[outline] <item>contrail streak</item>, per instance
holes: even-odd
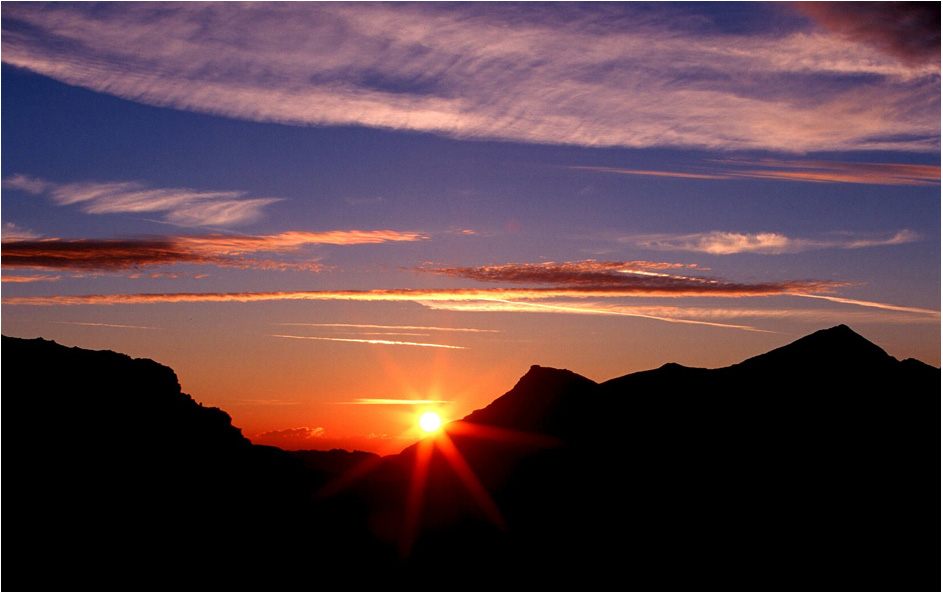
[[[373,339],[356,339],[344,338],[322,337],[313,337],[286,335],[270,335],[276,337],[311,340],[315,340],[362,343],[403,346],[414,346],[453,349],[467,349],[467,347],[429,343],[422,343]]]

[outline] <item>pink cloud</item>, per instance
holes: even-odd
[[[476,138],[587,146],[680,146],[735,150],[939,150],[939,64],[899,56],[922,57],[924,27],[899,28],[904,18],[870,17],[871,26],[844,27],[861,5],[848,5],[837,18],[822,10],[818,20],[843,34],[808,29],[782,33],[712,32],[701,26],[691,30],[672,13],[620,5],[625,18],[613,19],[606,9],[574,11],[562,19],[563,7],[538,3],[510,19],[483,4],[458,4],[445,11],[419,3],[343,3],[175,4],[158,12],[138,3],[102,5],[92,10],[80,3],[8,3],[3,17],[23,26],[6,29],[2,39],[2,61],[70,84],[153,105],[254,120],[295,125],[354,125],[435,133],[458,138]],[[893,31],[893,42],[881,42],[881,27]],[[898,43],[918,39],[914,47]],[[234,75],[233,62],[244,66]]]

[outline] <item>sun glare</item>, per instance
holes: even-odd
[[[441,420],[438,414],[434,412],[426,412],[419,418],[419,424],[422,429],[427,432],[433,432],[439,429],[441,425]]]

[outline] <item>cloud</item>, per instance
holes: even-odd
[[[553,285],[547,289],[504,290],[489,292],[482,290],[478,293],[482,299],[535,299],[572,296],[577,297],[608,295],[612,297],[633,296],[740,296],[778,293],[796,281],[761,283],[739,283],[713,278],[664,273],[656,270],[693,266],[639,261],[625,262],[586,260],[575,262],[520,263],[474,267],[430,267],[417,269],[418,271],[490,282],[508,282]],[[802,281],[800,285],[809,283],[817,288],[811,292],[827,290],[841,283]]]
[[[769,232],[755,233],[746,233],[715,231],[703,233],[676,235],[665,234],[628,237],[621,240],[645,249],[673,251],[699,252],[715,255],[725,255],[745,253],[770,254],[798,253],[815,250],[830,249],[855,249],[869,247],[895,245],[914,242],[921,239],[920,235],[908,230],[901,230],[890,236],[867,236],[851,234],[839,234],[827,239],[814,239],[790,238],[782,234]]]
[[[589,306],[584,304],[576,305],[565,303],[544,303],[524,302],[495,299],[474,302],[444,303],[427,302],[422,305],[435,309],[470,312],[503,312],[560,313],[590,315],[604,315],[646,318],[665,322],[702,325],[760,332],[770,332],[749,326],[690,319],[676,315],[660,315],[657,311],[664,311],[665,308],[643,307],[633,307],[593,304]],[[672,314],[678,314],[676,309]]]
[[[140,182],[87,182],[63,184],[17,175],[4,179],[3,186],[9,189],[16,189],[38,195],[47,195],[59,205],[80,205],[83,212],[91,214],[140,213],[162,213],[164,221],[183,226],[237,226],[252,222],[260,218],[264,207],[283,199],[277,198],[246,198],[246,193],[238,191],[204,191],[185,188],[150,188]]]
[[[162,266],[178,264],[204,264],[217,266],[280,270],[291,269],[314,271],[323,269],[324,265],[314,262],[287,262],[269,259],[257,259],[240,257],[244,254],[273,252],[282,254],[294,252],[306,246],[323,244],[354,245],[423,240],[428,236],[412,232],[397,232],[388,230],[368,231],[347,231],[305,232],[290,231],[272,235],[232,235],[172,236],[160,238],[128,239],[49,239],[37,241],[3,241],[3,268],[31,268],[112,271],[151,266]]]
[[[274,430],[256,434],[255,437],[261,439],[306,439],[321,438],[324,434],[326,430],[322,427],[311,428],[305,427],[293,428],[281,430]]]
[[[6,222],[0,229],[0,241],[25,241],[37,239],[41,237],[40,235],[31,231],[31,230],[22,228],[11,222]]]
[[[669,322],[706,325],[761,332],[768,332],[755,327],[712,320],[753,319],[763,321],[791,318],[818,323],[846,323],[851,320],[866,323],[939,323],[940,312],[925,309],[905,307],[873,302],[866,302],[819,295],[796,295],[791,296],[813,297],[860,306],[913,314],[909,315],[850,311],[846,309],[832,310],[788,309],[762,309],[742,307],[705,307],[662,305],[631,305],[586,301],[577,303],[560,301],[553,301],[537,303],[500,300],[491,300],[456,302],[422,302],[423,306],[439,310],[467,312],[557,313],[563,314],[620,316],[639,317]]]
[[[194,250],[221,255],[234,255],[259,252],[280,252],[292,250],[308,245],[352,245],[377,244],[391,242],[410,242],[428,239],[428,235],[415,232],[403,232],[388,230],[337,230],[333,231],[313,232],[288,231],[273,235],[226,235],[212,234],[178,238],[183,243]]]
[[[56,321],[52,323],[75,325],[117,328],[138,329],[152,329],[156,330],[161,328],[130,325],[111,324],[103,323],[79,322]]]
[[[940,184],[941,169],[939,165],[902,164],[892,163],[866,163],[804,160],[782,160],[772,159],[748,160],[744,159],[738,160],[731,159],[720,162],[745,165],[757,165],[772,169],[748,170],[731,172],[730,175],[736,177],[760,178],[821,183],[847,183],[900,186],[931,186]]]
[[[421,330],[447,332],[497,333],[502,331],[490,329],[464,328],[402,325],[384,325],[362,324],[334,323],[283,323],[277,325],[292,326],[301,326],[318,327],[341,328],[370,329],[407,330]]]
[[[62,295],[42,297],[3,297],[3,305],[103,305],[126,304],[290,301],[433,302],[447,302],[503,299],[508,300],[537,300],[561,298],[680,297],[740,297],[829,292],[848,284],[836,281],[781,281],[754,283],[740,283],[706,279],[691,279],[686,282],[669,279],[665,281],[640,279],[627,280],[623,285],[477,289],[395,289],[312,291],[165,293],[78,295]]]
[[[374,339],[358,339],[348,338],[326,337],[299,336],[289,335],[279,335],[275,334],[270,336],[282,338],[342,342],[371,344],[397,346],[410,346],[464,350],[466,347],[433,343],[423,343]]]
[[[641,280],[654,278],[679,280],[691,282],[710,282],[696,277],[674,275],[656,271],[672,269],[696,268],[696,265],[639,261],[598,261],[590,260],[571,262],[518,263],[473,267],[457,267],[427,266],[414,269],[419,272],[461,277],[490,282],[528,282],[546,284],[556,284],[596,286],[626,286]]]
[[[652,171],[590,166],[570,166],[566,168],[637,176],[654,176],[687,179],[702,179],[725,180],[752,178],[821,183],[847,183],[900,186],[931,186],[940,184],[941,167],[936,165],[846,162],[803,160],[761,159],[714,159],[713,173],[699,173],[664,171]],[[745,166],[759,166],[765,169],[741,169]],[[728,166],[738,166],[742,168],[729,170]],[[725,167],[719,170],[716,164]]]
[[[940,130],[939,64],[899,59],[860,41],[862,35],[838,35],[813,29],[771,33],[719,31],[674,4],[659,9],[616,3],[511,5],[396,3],[166,4],[118,3],[90,6],[80,3],[7,3],[3,9],[2,61],[68,83],[147,104],[259,121],[301,125],[352,125],[436,133],[446,136],[588,146],[678,146],[736,150],[761,149],[802,152],[825,150],[939,150]]]
[[[58,275],[54,276],[43,275],[37,276],[22,276],[5,274],[0,277],[0,281],[4,282],[17,283],[42,282],[48,282],[60,280],[61,276]]]
[[[923,308],[916,308],[883,303],[850,299],[830,296],[796,293],[791,295],[802,297],[823,299],[839,303],[846,304],[897,311],[930,315],[940,318],[940,312]]]
[[[867,44],[913,65],[926,64],[940,64],[940,37],[941,23],[940,2],[796,2],[796,6],[805,14],[827,29],[854,41]]]
[[[7,268],[21,268],[114,270],[138,267],[184,263],[206,263],[211,260],[203,255],[186,251],[169,239],[137,240],[87,240],[83,239],[69,240],[52,239],[37,241],[16,241],[2,242],[2,267]]]
[[[662,171],[624,169],[618,168],[591,166],[570,166],[566,169],[587,170],[592,171],[630,175],[665,177],[692,179],[731,179],[732,176],[724,174],[693,173]]]

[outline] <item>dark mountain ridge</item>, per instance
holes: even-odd
[[[286,452],[249,443],[223,411],[198,404],[181,391],[172,370],[151,361],[57,345],[49,341],[2,337],[6,430],[7,589],[15,590],[731,590],[886,590],[939,591],[940,370],[914,360],[898,361],[845,326],[837,326],[723,369],[701,369],[672,364],[598,383],[570,371],[533,366],[510,391],[446,429],[449,441],[428,441],[429,465],[417,473],[420,443],[387,458],[342,452]],[[29,571],[39,558],[56,570]]]

